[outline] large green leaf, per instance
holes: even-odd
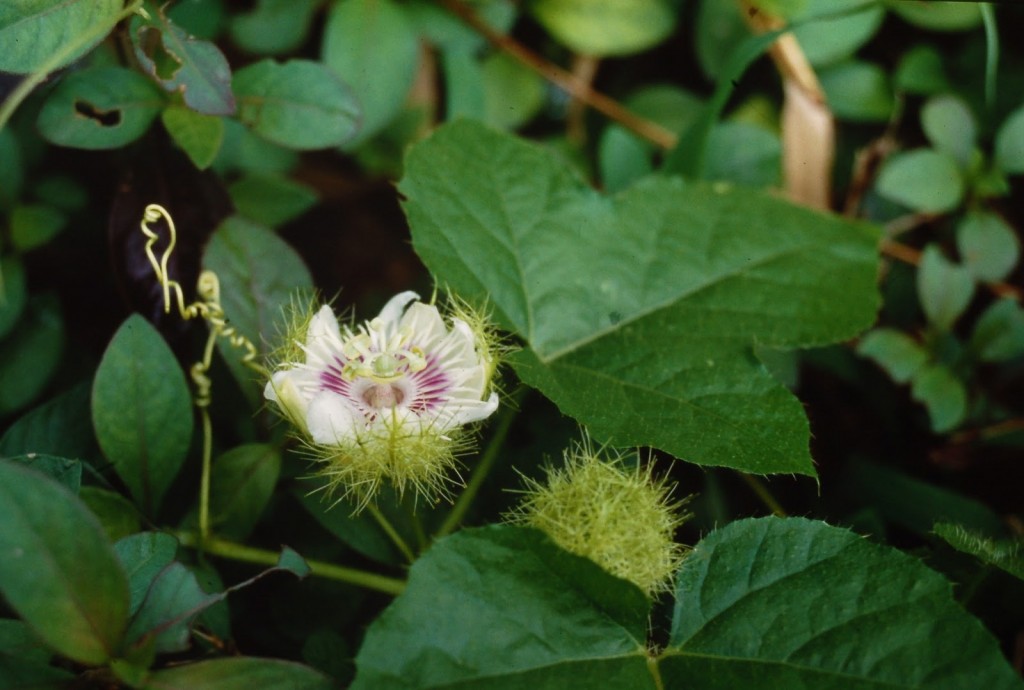
[[[426,688],[562,690],[566,688],[652,689],[656,686],[646,667],[646,635],[648,602],[638,588],[608,574],[589,561],[561,550],[539,532],[517,527],[493,526],[464,530],[435,544],[411,569],[407,589],[369,628],[356,661],[358,672],[353,688],[378,690]]]
[[[223,594],[207,594],[200,586],[194,574],[179,562],[172,562],[161,571],[152,582],[126,633],[126,642],[138,648],[153,643],[156,653],[168,653],[184,651],[188,648],[190,640],[190,629],[194,620],[202,611],[223,598]]]
[[[708,690],[754,687],[764,690],[803,688],[849,690],[916,688],[940,690],[967,688],[1010,689],[1024,686],[1002,656],[996,640],[954,601],[950,583],[912,557],[873,543],[848,531],[805,519],[768,518],[738,521],[712,533],[695,547],[679,574],[671,644],[659,663],[666,690],[689,688]]]
[[[101,448],[144,512],[151,515],[158,510],[164,494],[180,469],[190,446],[194,425],[190,392],[183,373],[170,349],[156,330],[140,315],[134,314],[123,323],[108,346],[96,374],[92,395],[92,416],[97,438]]]
[[[648,178],[610,199],[585,186],[563,162],[545,150],[467,121],[445,126],[410,152],[401,186],[416,250],[439,281],[468,299],[488,299],[500,324],[522,336],[529,347],[512,357],[517,373],[601,438],[622,445],[652,445],[699,464],[728,466],[753,471],[814,473],[808,452],[807,423],[799,402],[769,376],[751,352],[752,345],[782,348],[822,344],[850,337],[871,323],[876,309],[874,231],[834,217],[811,212],[769,196],[721,185],[686,184],[675,178]]]
[[[144,70],[167,91],[180,94],[185,104],[195,111],[210,115],[229,115],[235,113],[235,100],[231,88],[231,70],[226,58],[215,44],[191,36],[169,18],[160,7],[153,3],[148,6],[148,16],[137,15],[132,19],[130,34],[135,56]]]
[[[98,522],[72,493],[36,472],[8,462],[0,462],[0,590],[7,602],[47,645],[64,656],[86,664],[104,664],[117,650],[127,622],[129,599],[127,579]]]
[[[89,414],[90,382],[84,382],[25,413],[0,436],[0,455],[13,455],[39,453],[69,458],[82,458],[94,452],[95,444]]]
[[[204,257],[204,267],[214,271],[220,279],[222,305],[230,325],[254,344],[264,357],[280,335],[276,330],[281,324],[282,311],[299,290],[312,288],[312,278],[303,261],[291,247],[267,228],[233,215],[221,224],[208,243]],[[218,346],[251,402],[256,403],[265,382],[257,381],[257,375],[242,364],[241,358],[244,353],[221,339]]]
[[[54,144],[92,150],[119,148],[141,137],[146,131],[164,104],[164,95],[142,75],[127,68],[108,66],[92,68],[70,74],[63,78],[45,102],[38,116],[37,125],[43,136]]]
[[[61,690],[74,678],[69,672],[50,666],[51,652],[41,645],[38,639],[23,622],[9,619],[0,619],[0,686],[6,690]]]
[[[321,56],[324,64],[351,87],[362,115],[358,132],[346,145],[353,149],[380,131],[398,115],[413,84],[419,59],[419,39],[403,9],[391,0],[341,0],[332,5],[325,25]]]
[[[142,532],[121,539],[114,544],[114,549],[127,574],[131,596],[130,612],[133,614],[137,611],[152,583],[159,573],[174,560],[178,545],[177,540],[170,535],[158,532]]]
[[[268,140],[292,149],[311,149],[337,146],[350,139],[356,131],[359,118],[359,107],[348,87],[322,64],[307,60],[292,60],[282,63],[267,59],[238,70],[233,81],[240,105],[239,118]]]
[[[245,444],[231,449],[219,457],[214,464],[211,479],[211,512],[217,532],[229,538],[244,539],[256,524],[272,494],[280,472],[281,454],[279,449],[269,444]]]
[[[7,461],[20,464],[33,470],[49,478],[55,482],[62,485],[73,493],[79,493],[81,488],[82,462],[62,457],[36,453],[11,456],[2,458]]]
[[[306,666],[283,660],[241,657],[210,660],[174,667],[152,673],[141,686],[141,690],[252,690],[256,688],[273,688],[283,690],[333,690],[337,687],[331,679]]]
[[[60,61],[53,68],[61,67],[75,60],[101,40],[108,31],[112,29],[123,5],[123,0],[10,0],[0,4],[0,67],[0,71],[24,74],[36,71],[47,61],[63,51]]]

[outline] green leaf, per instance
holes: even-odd
[[[964,180],[956,162],[948,154],[930,149],[918,149],[895,154],[886,161],[876,181],[876,190],[882,196],[916,211],[931,213],[945,213],[956,209],[961,203],[964,193]]]
[[[331,679],[306,666],[288,661],[247,657],[236,657],[210,660],[173,667],[151,673],[139,690],[252,690],[256,688],[276,688],[282,690],[335,690],[336,686]]]
[[[356,131],[359,115],[358,107],[348,87],[338,79],[322,64],[306,60],[292,60],[282,63],[267,59],[237,71],[233,84],[240,105],[239,119],[265,138],[280,145],[299,150],[337,146],[349,140]]]
[[[306,577],[313,571],[304,558],[294,550],[287,546],[283,546],[276,567],[281,570],[288,571],[301,579]]]
[[[9,208],[20,198],[24,177],[24,166],[21,149],[18,138],[11,127],[0,128],[0,160],[4,160],[4,165],[0,166],[0,210],[5,210]],[[0,300],[0,309],[2,309],[2,300]],[[0,278],[0,286],[2,286],[2,278]]]
[[[224,139],[213,165],[214,170],[223,176],[236,172],[284,174],[294,168],[299,155],[294,151],[275,144],[259,136],[234,119],[222,120],[224,127]]]
[[[442,52],[456,51],[478,55],[487,44],[486,39],[456,16],[431,0],[410,0],[402,5],[403,11],[414,29],[423,36],[428,43]],[[486,0],[474,4],[473,8],[479,18],[499,33],[508,33],[517,18],[517,5],[509,0]]]
[[[1020,242],[1014,230],[998,214],[982,211],[970,211],[957,224],[957,246],[964,265],[978,280],[992,282],[1003,280],[1010,274],[1020,258]]]
[[[321,0],[257,0],[254,8],[249,12],[233,16],[230,21],[229,30],[232,41],[244,51],[259,55],[278,55],[291,52],[299,48],[308,36],[314,15],[321,4]]]
[[[857,60],[849,60],[823,70],[819,74],[821,85],[826,95],[829,106],[837,118],[855,122],[886,122],[891,116],[895,102],[887,72],[877,65]]]
[[[114,26],[123,5],[123,0],[21,0],[0,4],[0,45],[5,46],[0,53],[0,71],[24,74],[35,72],[58,53],[62,56],[58,64],[50,65],[52,69],[60,68],[78,59],[103,39]]]
[[[735,688],[840,690],[878,688],[924,688],[946,690],[973,687],[1008,689],[1023,686],[1002,656],[995,638],[953,600],[951,584],[913,558],[844,530],[801,518],[764,518],[738,521],[713,532],[697,545],[679,572],[671,641],[659,664],[665,688],[691,688],[731,690]]]
[[[844,490],[857,505],[868,505],[889,521],[905,529],[923,536],[931,531],[936,522],[953,521],[990,534],[1000,534],[1003,530],[1002,521],[990,508],[979,502],[952,490],[923,481],[891,466],[860,460],[848,464],[838,479]]]
[[[409,152],[401,188],[416,250],[438,281],[468,299],[488,299],[500,324],[523,337],[529,347],[511,358],[518,374],[602,439],[621,445],[652,445],[699,464],[722,465],[758,472],[814,472],[809,459],[806,420],[797,400],[770,378],[751,352],[752,344],[780,348],[807,346],[850,337],[871,323],[876,309],[874,230],[833,217],[814,213],[771,197],[722,185],[685,184],[676,178],[647,178],[616,197],[605,198],[583,184],[568,165],[546,150],[466,121],[444,126]]]
[[[330,502],[325,501],[319,492],[309,492],[304,489],[296,489],[293,493],[295,497],[316,521],[334,536],[356,551],[371,559],[384,563],[398,564],[402,562],[402,556],[379,524],[366,511],[354,516],[342,505],[331,508]]]
[[[921,305],[930,323],[942,331],[949,331],[969,304],[973,296],[975,284],[970,271],[966,268],[947,260],[936,244],[929,244],[922,254],[917,274],[917,290]]]
[[[870,332],[863,337],[857,347],[858,354],[871,359],[886,371],[892,379],[898,383],[907,383],[929,358],[928,352],[915,340],[905,333],[887,328],[879,328]]]
[[[484,78],[480,64],[472,54],[459,51],[453,51],[441,55],[441,66],[443,70],[445,88],[445,112],[447,120],[463,118],[483,120],[485,113],[485,87]]]
[[[24,316],[12,333],[0,343],[0,416],[19,410],[31,403],[44,391],[60,363],[64,345],[64,326],[57,302],[48,295],[30,300]]]
[[[89,194],[84,185],[84,180],[80,181],[76,178],[60,174],[52,174],[41,178],[33,186],[33,195],[45,204],[65,213],[74,213],[82,210],[89,203]]]
[[[271,227],[278,227],[298,217],[314,206],[318,199],[316,191],[305,185],[282,176],[269,174],[252,174],[241,178],[229,185],[229,193],[239,214]]]
[[[81,663],[95,665],[106,663],[119,646],[125,628],[129,598],[127,580],[97,521],[71,492],[34,471],[0,461],[0,590],[8,603],[45,643],[60,654]]]
[[[89,412],[90,383],[84,382],[27,412],[8,428],[0,440],[0,455],[45,454],[68,458],[86,458],[94,447],[93,433]]]
[[[996,164],[1005,172],[1011,174],[1019,174],[1024,173],[1024,105],[1013,111],[1001,125],[997,133],[995,143],[995,156]]]
[[[268,444],[246,444],[232,449],[220,456],[213,465],[210,493],[211,497],[210,510],[217,533],[231,539],[244,540],[256,524],[272,494],[280,472],[281,456],[279,449]]]
[[[930,98],[923,106],[921,114],[922,128],[933,147],[948,154],[956,160],[962,168],[966,169],[970,163],[974,153],[977,136],[977,126],[974,116],[966,102],[956,96],[946,94]]]
[[[958,426],[967,414],[967,393],[963,383],[953,373],[948,367],[938,364],[932,364],[923,368],[916,373],[912,381],[911,393],[913,398],[927,407],[933,431],[940,433],[950,431]]]
[[[132,503],[119,493],[110,490],[92,486],[82,487],[80,498],[100,521],[110,541],[116,541],[140,531],[141,527],[141,517],[138,511]]]
[[[28,301],[27,281],[23,264],[16,256],[5,256],[0,259],[0,339],[5,338],[12,330],[21,316]]]
[[[79,493],[81,486],[82,465],[80,461],[46,454],[31,453],[2,458],[7,461],[21,464],[45,476],[66,488],[73,493]]]
[[[640,52],[656,45],[668,37],[675,28],[677,12],[673,4],[665,0],[636,0],[626,3],[609,0],[531,0],[527,6],[531,14],[559,41],[575,52],[596,57],[628,55]]]
[[[114,549],[127,575],[131,597],[129,611],[132,616],[136,613],[156,577],[174,560],[178,545],[177,540],[167,534],[156,532],[142,532],[122,538],[114,544]]]
[[[298,291],[312,289],[312,279],[303,261],[290,246],[267,229],[237,216],[225,220],[214,233],[207,246],[203,261],[204,268],[215,271],[220,279],[222,304],[229,323],[256,346],[261,358],[266,356],[279,334],[276,330],[283,310]],[[245,351],[233,348],[221,338],[218,346],[250,401],[255,404],[261,399],[264,381],[258,381],[256,374],[242,364],[241,358]]]
[[[221,34],[227,19],[227,14],[224,4],[224,0],[178,0],[165,10],[170,20],[189,33],[198,38],[209,40],[214,40]]]
[[[38,115],[37,127],[45,139],[59,145],[94,150],[120,148],[143,136],[164,105],[164,97],[156,86],[139,73],[120,67],[95,67],[67,74],[49,95]]]
[[[108,346],[96,374],[92,394],[92,418],[99,446],[146,515],[155,515],[166,491],[178,473],[190,446],[194,425],[191,395],[183,373],[170,349],[156,330],[140,315],[134,314],[123,323]]]
[[[18,620],[0,619],[0,686],[6,690],[60,690],[67,687],[74,678],[69,672],[50,666],[52,653],[43,647],[36,637],[24,623]]]
[[[50,206],[39,204],[15,206],[10,215],[10,238],[13,246],[23,251],[27,251],[46,244],[62,230],[67,225],[67,217],[59,210]]]
[[[903,54],[896,68],[893,81],[897,89],[911,93],[927,95],[951,91],[951,87],[942,63],[942,57],[937,49],[929,45],[922,44],[915,46]]]
[[[647,600],[637,587],[610,575],[590,561],[561,550],[538,531],[506,526],[466,529],[435,543],[411,568],[407,588],[369,628],[356,660],[358,672],[352,690],[460,687],[466,690],[528,688],[539,690],[579,687],[654,690],[654,682],[646,667]]]
[[[910,2],[906,0],[885,0],[885,5],[891,10],[916,27],[938,31],[958,31],[972,29],[981,23],[982,17],[976,2],[954,2],[931,0],[917,0]]]
[[[738,6],[732,3],[715,2],[714,0],[702,0],[699,6],[695,30],[695,46],[699,63],[706,77],[717,81],[724,77],[723,73],[733,51],[738,44],[751,34],[741,15]]]
[[[793,34],[811,64],[819,67],[835,63],[850,57],[873,37],[884,19],[885,9],[871,0],[808,0],[805,10],[787,17],[799,24]]]
[[[200,113],[190,109],[178,106],[170,106],[162,112],[161,118],[165,128],[181,149],[185,152],[196,167],[202,170],[206,169],[213,163],[222,144],[224,136],[224,122],[220,117]]]
[[[179,93],[187,106],[197,112],[209,115],[234,115],[236,105],[232,89],[231,71],[228,62],[218,47],[211,42],[197,39],[189,35],[168,18],[162,8],[151,2],[147,5],[148,19],[138,14],[132,18],[129,32],[135,56],[144,70],[168,92]]]
[[[171,562],[154,579],[132,620],[125,635],[126,643],[137,649],[152,644],[156,653],[172,653],[186,650],[189,646],[191,625],[202,611],[223,598],[223,594],[207,594],[199,585],[194,574],[179,562]]]
[[[321,57],[324,63],[351,88],[361,114],[359,129],[345,147],[351,150],[380,131],[398,115],[412,86],[419,62],[419,40],[410,21],[400,6],[390,0],[341,0],[331,5],[324,30]]]
[[[982,361],[991,362],[999,362],[1009,360],[1024,354],[1024,310],[1013,298],[998,299],[978,319],[971,337],[970,346]]]
[[[957,524],[940,523],[934,526],[934,532],[946,542],[959,551],[973,555],[983,562],[1001,569],[1019,579],[1024,581],[1024,543],[1020,540],[999,540],[984,536]]]
[[[723,122],[713,128],[707,143],[707,168],[704,176],[710,180],[722,180],[752,187],[767,187],[778,185],[781,179],[781,166],[782,145],[778,136],[762,127],[742,122]]]
[[[534,118],[543,106],[547,95],[544,80],[537,74],[504,52],[495,52],[484,59],[481,66],[483,75],[485,121],[495,127],[510,129],[520,127]]]

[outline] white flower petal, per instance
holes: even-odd
[[[436,306],[424,304],[419,302],[410,306],[403,316],[399,325],[400,330],[412,332],[415,344],[425,350],[432,348],[435,343],[447,335],[447,330],[443,320]]]
[[[321,365],[334,360],[335,353],[339,351],[341,342],[340,331],[337,319],[330,306],[324,305],[311,319],[307,329],[305,348],[307,355],[307,363]]]
[[[326,391],[316,395],[309,404],[306,417],[306,422],[310,436],[315,443],[326,445],[336,445],[355,439],[357,432],[357,420],[352,407],[343,397],[332,392]]]
[[[284,415],[294,424],[302,430],[307,430],[306,422],[308,402],[301,389],[301,383],[309,375],[298,369],[275,372],[271,379],[265,386],[264,395],[266,399],[276,403]]]
[[[487,401],[479,401],[479,403],[463,405],[455,414],[455,420],[458,425],[462,425],[467,424],[485,419],[497,410],[499,401],[498,396],[496,392],[492,392]]]
[[[411,302],[419,299],[419,295],[413,291],[405,291],[390,299],[381,311],[377,318],[386,323],[397,323],[401,317],[406,306]]]

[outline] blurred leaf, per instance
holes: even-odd
[[[230,539],[244,540],[255,526],[272,494],[280,472],[281,456],[279,449],[267,444],[246,444],[234,448],[219,456],[213,465],[210,493],[211,498],[210,513],[217,532]]]
[[[608,199],[583,184],[569,166],[546,150],[467,121],[445,125],[410,151],[401,188],[416,250],[438,281],[468,299],[487,297],[501,326],[523,337],[529,347],[511,356],[517,373],[599,437],[619,445],[652,445],[699,464],[730,466],[756,472],[814,472],[808,455],[806,420],[798,402],[767,374],[750,350],[753,344],[784,349],[850,337],[873,320],[876,307],[874,231],[864,226],[809,211],[767,196],[722,185],[687,184],[671,176],[649,178]],[[745,432],[752,426],[762,431],[755,439]]]
[[[363,555],[378,562],[393,564],[402,563],[402,556],[379,524],[365,511],[357,515],[352,515],[345,505],[331,507],[331,503],[325,500],[320,492],[314,493],[299,489],[292,492],[295,497],[316,521],[335,537]]]
[[[39,204],[14,206],[10,216],[10,237],[12,245],[23,252],[45,245],[67,225],[67,217],[60,211],[50,206]]]
[[[957,244],[960,255],[965,267],[980,281],[995,282],[1007,278],[1020,258],[1020,242],[1012,228],[997,214],[983,211],[970,211],[957,224]]]
[[[804,519],[771,517],[736,521],[711,533],[696,546],[680,569],[670,645],[658,663],[665,688],[723,690],[736,688],[842,690],[854,688],[928,688],[932,690],[957,690],[968,687],[1021,688],[1021,681],[1003,657],[994,637],[953,599],[951,583],[916,559],[843,529]]]
[[[210,166],[216,157],[224,138],[224,122],[219,116],[206,115],[184,107],[176,106],[169,106],[162,113],[161,118],[165,128],[181,149],[185,152],[196,167],[202,170]]]
[[[234,119],[222,120],[224,128],[224,138],[213,164],[214,170],[223,176],[235,172],[244,172],[274,174],[284,174],[294,168],[298,158],[297,152],[275,144],[259,136]]]
[[[738,6],[734,3],[711,0],[701,0],[696,19],[695,32],[695,45],[698,59],[705,76],[719,82],[723,76],[723,72],[736,46],[750,35],[750,31],[744,22]]]
[[[346,684],[351,683],[355,670],[350,646],[345,637],[328,628],[321,628],[308,636],[302,648],[302,659],[312,667],[331,676],[335,679]]]
[[[819,74],[821,85],[826,95],[829,106],[837,118],[857,122],[885,122],[890,118],[894,107],[894,99],[891,85],[886,71],[877,65],[857,60],[849,60],[822,70]]]
[[[597,57],[628,55],[641,52],[663,41],[674,31],[677,13],[673,4],[667,0],[634,0],[625,4],[614,0],[531,0],[527,6],[530,13],[559,41],[577,53]]]
[[[956,492],[924,481],[893,467],[861,460],[847,464],[840,478],[843,489],[859,504],[870,506],[877,511],[887,520],[919,535],[925,535],[931,531],[936,522],[947,521],[958,522],[989,534],[1002,534],[1002,522],[992,510],[980,502]]]
[[[967,393],[963,383],[958,379],[948,367],[940,364],[931,364],[919,369],[911,381],[911,393],[913,398],[925,405],[928,411],[933,431],[943,433],[954,429],[963,421],[967,411]]]
[[[209,595],[202,590],[193,574],[182,563],[172,562],[162,569],[153,581],[137,611],[134,615],[125,636],[126,644],[139,648],[152,643],[156,653],[171,653],[185,651],[189,646],[191,625],[200,612],[222,598],[222,595]]]
[[[7,462],[0,462],[0,590],[8,603],[45,643],[60,654],[81,663],[95,665],[106,663],[118,649],[125,628],[129,598],[126,578],[97,521],[71,492],[35,472]]]
[[[268,140],[286,147],[299,150],[338,146],[352,137],[358,125],[359,111],[351,91],[322,64],[306,60],[292,60],[282,63],[267,59],[240,69],[235,75],[233,85],[240,104],[239,119]]]
[[[95,67],[71,73],[65,76],[48,96],[38,116],[37,127],[45,139],[59,145],[92,150],[120,148],[134,141],[143,135],[164,105],[164,98],[159,89],[141,74],[122,67]]]
[[[915,46],[903,54],[896,68],[893,82],[897,89],[915,94],[927,95],[951,91],[951,85],[946,76],[940,53],[932,46],[923,44]]]
[[[446,118],[450,120],[462,118],[481,120],[485,117],[485,90],[484,78],[480,63],[472,54],[454,51],[442,54],[441,65],[443,69],[445,88],[445,102],[444,106]]]
[[[977,138],[977,127],[974,116],[967,104],[959,97],[947,94],[931,97],[923,106],[921,114],[922,127],[931,144],[938,150],[949,154],[965,170],[971,161]]]
[[[8,428],[0,440],[0,455],[45,454],[69,458],[85,458],[95,446],[89,411],[90,395],[90,382],[84,382],[27,412]]]
[[[283,690],[335,690],[336,686],[331,679],[305,666],[293,662],[274,659],[261,659],[249,657],[233,657],[196,662],[152,672],[139,690],[252,690],[256,688],[273,688]]]
[[[936,244],[929,244],[923,251],[917,273],[917,290],[921,305],[930,323],[942,331],[949,331],[969,304],[974,294],[975,284],[970,271],[964,267],[949,261]]]
[[[930,213],[945,213],[956,209],[961,203],[964,193],[964,181],[956,163],[948,154],[930,149],[917,149],[912,151],[893,154],[884,164],[876,182],[876,191],[885,198],[903,205],[915,211]]]
[[[546,87],[543,79],[537,74],[503,52],[495,52],[486,58],[482,65],[485,91],[485,121],[493,126],[510,129],[520,127],[534,118],[543,107],[546,95]]]
[[[64,346],[64,323],[56,301],[48,296],[34,298],[30,301],[23,317],[11,334],[0,343],[0,416],[22,409],[34,401],[44,391],[60,364]]]
[[[60,62],[51,66],[52,70],[70,64],[90,50],[105,37],[106,33],[114,28],[115,21],[123,7],[123,0],[22,0],[0,4],[0,45],[5,46],[0,53],[0,71],[24,74],[35,72],[50,59],[70,48],[87,36],[91,36],[91,40],[62,55]]]
[[[958,524],[941,523],[934,525],[934,532],[947,543],[959,551],[973,555],[986,564],[994,566],[1012,575],[1020,580],[1024,580],[1024,540],[999,540],[979,534]]]
[[[806,12],[810,0],[751,0],[749,4],[756,11],[762,12],[782,18],[788,19]]]
[[[55,174],[43,177],[34,184],[33,193],[41,202],[60,211],[71,213],[82,210],[87,204],[89,200],[88,194],[81,181],[68,175]]]
[[[778,136],[758,126],[740,122],[724,122],[715,126],[707,142],[707,166],[705,177],[710,180],[723,180],[752,187],[767,187],[779,185],[781,178],[782,158],[782,145]]]
[[[98,518],[108,537],[112,542],[122,539],[140,531],[141,527],[140,515],[134,505],[120,494],[110,490],[92,486],[86,486],[81,489],[80,497],[93,514]]]
[[[454,51],[477,54],[487,45],[486,39],[456,16],[432,0],[411,0],[402,4],[402,9],[414,29],[424,37],[428,43],[443,52]],[[509,0],[477,0],[472,6],[479,18],[500,33],[508,33],[517,17],[517,4]]]
[[[114,549],[127,575],[131,598],[129,613],[133,616],[140,607],[145,596],[156,577],[174,560],[178,545],[177,540],[170,535],[158,532],[141,532],[123,538],[114,543]]]
[[[981,24],[982,18],[976,2],[948,2],[932,0],[885,0],[886,6],[907,21],[917,27],[938,31],[958,31],[971,29]]]
[[[168,18],[191,35],[204,40],[213,40],[218,37],[224,27],[227,15],[222,0],[178,0],[165,10]]]
[[[0,686],[6,690],[59,690],[66,687],[75,678],[68,672],[50,665],[52,653],[43,646],[29,628],[22,621],[7,619],[0,619]]]
[[[217,273],[220,279],[222,304],[229,323],[255,345],[262,358],[267,355],[280,335],[276,329],[280,325],[283,311],[298,291],[312,288],[312,279],[303,261],[291,247],[268,229],[234,215],[219,226],[207,246],[203,262],[204,267]],[[217,345],[253,406],[261,399],[264,381],[257,381],[258,375],[240,362],[244,351],[233,348],[221,338]]]
[[[806,0],[804,10],[783,16],[800,24],[793,34],[811,64],[820,67],[835,63],[850,57],[875,35],[884,18],[885,10],[873,0]]]
[[[168,92],[179,93],[187,106],[193,110],[209,115],[232,115],[235,111],[235,98],[232,92],[231,70],[225,57],[218,47],[211,42],[197,39],[189,35],[172,21],[154,2],[147,5],[148,18],[135,14],[130,25],[130,35],[135,56],[143,69],[147,73]]]
[[[27,282],[24,268],[20,259],[13,256],[2,256],[0,260],[0,340],[6,337],[13,329],[22,315],[28,300]]]
[[[352,690],[456,687],[468,689],[505,687],[556,688],[655,688],[654,681],[646,667],[646,630],[649,603],[637,587],[610,575],[590,561],[561,550],[538,531],[498,525],[464,530],[437,542],[411,566],[407,588],[368,629],[356,660],[357,674]]]
[[[1013,111],[1001,125],[996,136],[995,147],[995,157],[997,165],[1005,172],[1011,174],[1019,174],[1024,173],[1024,105]]]
[[[402,8],[390,0],[340,0],[331,5],[325,26],[321,54],[323,62],[351,88],[361,114],[358,130],[345,147],[352,150],[381,130],[397,116],[413,83],[419,61],[419,39]]]
[[[996,301],[983,313],[976,323],[969,345],[978,355],[983,362],[1000,362],[1015,358],[1024,354],[1024,310],[1013,298],[1004,298]]]
[[[81,488],[82,464],[78,460],[38,453],[29,453],[29,454],[9,456],[2,458],[6,461],[21,464],[47,477],[66,488],[73,493],[78,494]]]
[[[4,210],[12,206],[20,197],[24,176],[22,157],[18,139],[11,127],[0,128],[0,161],[4,161],[0,168],[0,210]],[[0,301],[0,308],[2,308],[2,301]]]
[[[864,335],[857,347],[858,354],[871,359],[886,371],[892,379],[898,383],[907,383],[928,360],[928,353],[919,343],[905,333],[887,328],[877,328]]]
[[[231,610],[227,599],[223,598],[202,611],[196,620],[197,624],[223,640],[232,638],[231,623]],[[225,592],[225,585],[218,571],[210,560],[204,559],[188,565],[189,570],[195,575],[196,579],[203,591],[209,594],[220,594]]]
[[[180,366],[162,338],[146,320],[135,313],[123,323],[108,346],[96,373],[92,394],[92,417],[99,445],[144,513],[152,517],[157,513],[165,493],[175,478],[188,452],[194,428],[191,394]]]
[[[230,185],[229,192],[239,214],[270,227],[278,227],[300,216],[314,206],[318,199],[316,191],[303,184],[279,175],[257,173],[244,176]]]
[[[232,41],[244,51],[259,55],[278,55],[299,49],[308,36],[313,17],[322,0],[257,0],[254,8],[249,12],[233,16],[230,21],[229,28]]]

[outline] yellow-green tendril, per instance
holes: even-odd
[[[270,375],[257,361],[258,351],[251,341],[228,324],[221,305],[219,280],[214,272],[206,270],[201,273],[197,285],[198,301],[187,305],[181,285],[169,276],[168,263],[176,244],[176,228],[172,218],[165,208],[157,204],[150,204],[145,208],[140,227],[147,240],[145,251],[148,260],[163,291],[165,313],[169,314],[174,303],[182,319],[201,318],[209,324],[210,331],[203,352],[203,358],[190,367],[190,376],[195,386],[194,403],[200,412],[203,435],[203,459],[200,492],[199,527],[201,537],[204,541],[209,536],[209,495],[212,448],[212,429],[208,411],[211,400],[211,381],[207,373],[212,363],[214,347],[218,338],[224,338],[234,347],[245,350],[242,363],[265,377]],[[159,259],[153,249],[160,237],[149,225],[164,219],[168,229],[168,243]]]

